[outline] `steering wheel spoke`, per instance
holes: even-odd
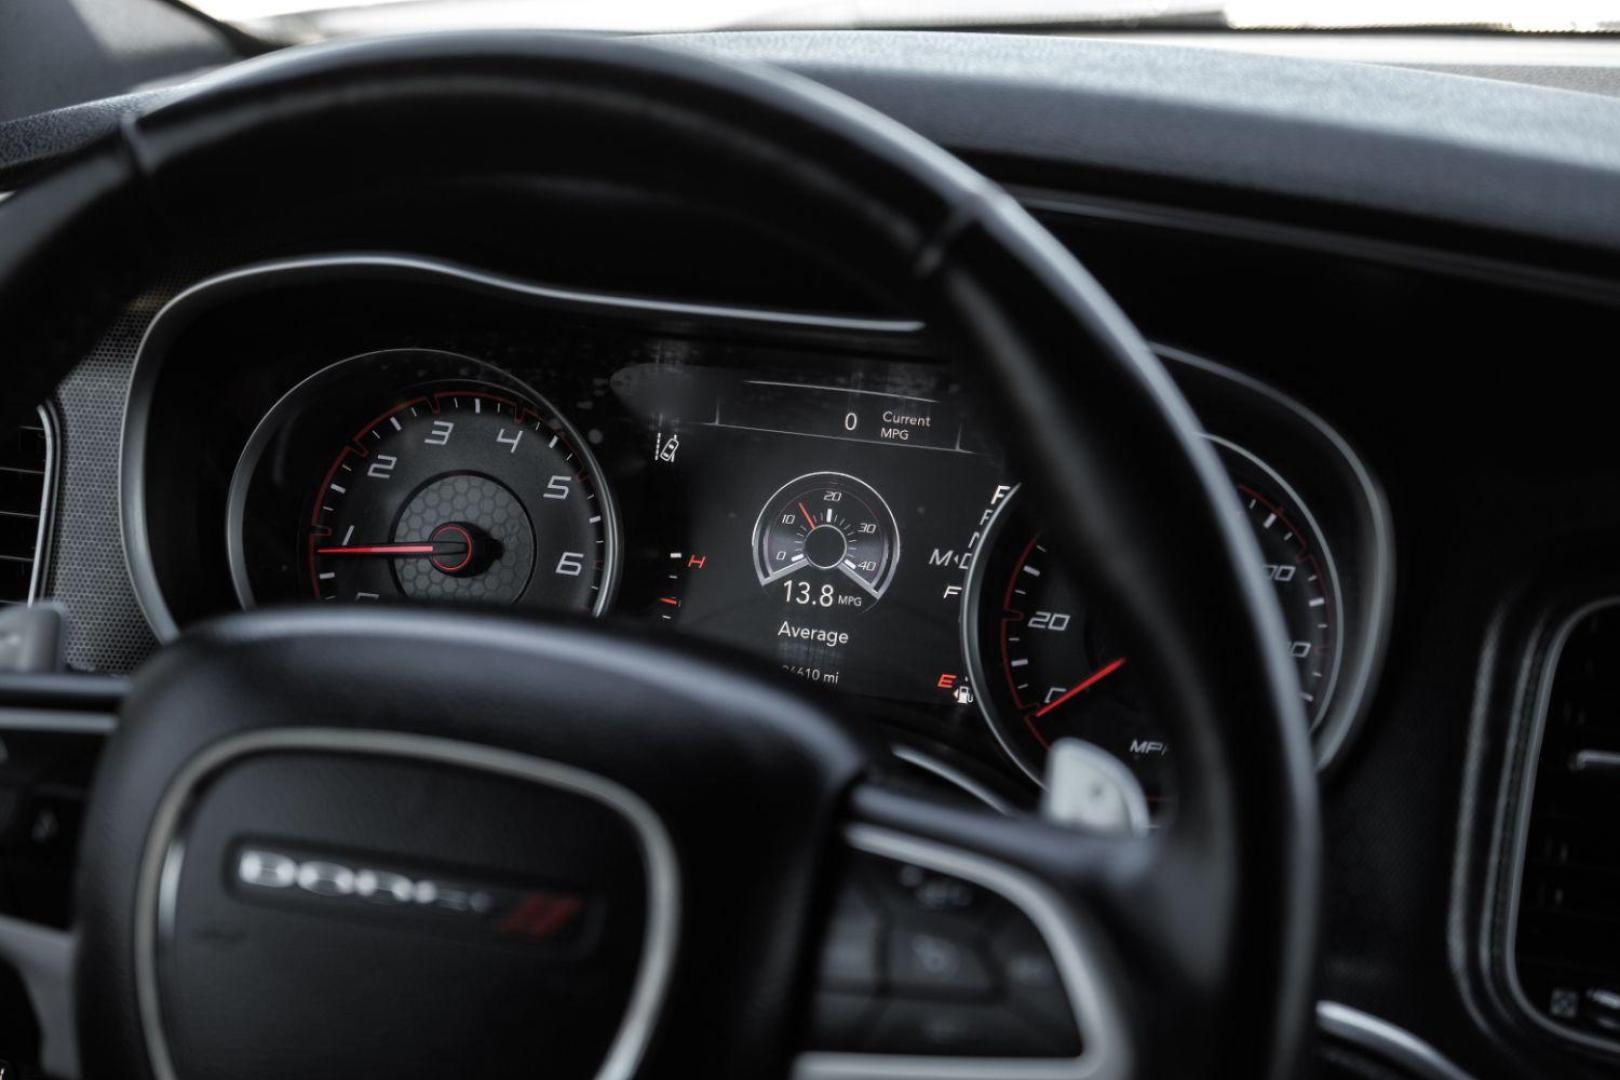
[[[1147,842],[1094,836],[1039,821],[958,809],[869,784],[855,792],[843,831],[842,872],[820,952],[806,1051],[797,1060],[794,1075],[805,1080],[840,1077],[964,1077],[1017,1080],[1126,1076],[1135,1057],[1121,999],[1123,973],[1113,960],[1112,927],[1146,888]]]
[[[0,964],[15,972],[26,992],[39,1038],[37,1065],[50,1077],[69,1080],[80,1074],[74,1020],[74,963],[77,941],[69,926],[69,894],[76,856],[77,830],[91,773],[105,737],[116,728],[116,711],[128,685],[121,680],[45,674],[0,676]],[[7,1054],[19,1054],[19,1047],[7,1046]]]
[[[8,916],[0,916],[0,962],[16,973],[26,991],[40,1038],[40,1067],[46,1075],[57,1080],[77,1080],[79,1069],[74,1009],[75,995],[74,962],[77,942],[73,934]]]

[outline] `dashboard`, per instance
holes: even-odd
[[[746,656],[832,696],[937,777],[998,804],[1027,803],[1038,794],[1049,749],[1064,737],[1085,740],[1122,762],[1141,785],[1144,824],[1172,811],[1172,744],[1142,697],[1144,679],[1106,611],[1086,602],[1085,571],[1046,544],[1037,494],[1026,490],[990,415],[952,362],[929,354],[914,322],[677,303],[550,287],[434,260],[349,255],[272,263],[220,275],[183,291],[152,320],[136,361],[125,424],[121,500],[127,560],[145,616],[163,637],[212,614],[280,603],[458,603],[615,620]],[[1321,765],[1328,765],[1355,726],[1382,652],[1392,577],[1391,527],[1380,488],[1345,439],[1307,409],[1264,384],[1187,353],[1164,350],[1206,421],[1282,611]]]
[[[1620,177],[1620,109],[1604,97],[1399,70],[1129,42],[1011,34],[737,34],[689,36],[670,45],[781,65],[858,97],[959,154],[1009,190],[1077,255],[1156,347],[1217,447],[1291,630],[1323,778],[1325,1075],[1389,1075],[1344,1064],[1349,1046],[1434,1047],[1417,1075],[1611,1075],[1615,959],[1593,945],[1598,913],[1613,906],[1612,786],[1569,762],[1620,746],[1603,659],[1614,645],[1605,603],[1619,595],[1620,489],[1601,363],[1620,303],[1613,190]],[[185,626],[246,605],[465,601],[617,623],[735,654],[802,684],[949,789],[1014,809],[1038,800],[1046,742],[1070,733],[1100,742],[1133,768],[1155,814],[1175,812],[1161,781],[1170,755],[1138,693],[1153,678],[1086,602],[1085,570],[1044,545],[1039,498],[1006,451],[1008,432],[952,363],[924,347],[918,328],[706,220],[681,229],[624,200],[599,209],[490,191],[411,220],[408,239],[337,230],[313,243],[249,235],[159,257],[125,314],[52,396],[53,513],[26,535],[39,595],[62,605],[71,672],[130,673]],[[164,100],[160,90],[0,126],[0,186],[20,187],[124,112]],[[1534,58],[1565,38],[1487,42],[1524,57],[1527,81],[1573,71]],[[405,522],[412,502],[444,479],[450,500]],[[27,738],[7,729],[5,746],[20,763]],[[425,548],[339,555],[319,548]],[[407,250],[412,258],[328,253]],[[1610,78],[1610,58],[1578,71]]]

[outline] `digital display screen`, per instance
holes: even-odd
[[[651,364],[621,369],[611,380],[615,397],[644,420],[649,433],[643,507],[658,507],[652,529],[666,539],[645,609],[682,631],[766,657],[794,676],[849,692],[931,705],[971,701],[958,633],[962,590],[970,553],[990,513],[1010,484],[1004,461],[982,443],[968,401],[938,366],[888,362],[846,365],[834,376],[795,378],[755,371]]]

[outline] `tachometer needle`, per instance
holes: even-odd
[[[1105,665],[1059,696],[1036,711],[1034,715],[1037,718],[1043,717],[1120,669],[1126,664],[1126,658],[1121,657]]]
[[[813,531],[817,526],[812,514],[806,509],[801,501],[797,504],[798,508],[803,516],[808,527]]]
[[[318,547],[315,553],[320,556],[387,556],[391,557],[414,556],[451,555],[463,553],[467,548],[466,542],[459,540],[442,541]]]

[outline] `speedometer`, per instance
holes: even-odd
[[[1043,776],[1046,754],[1058,739],[1078,738],[1096,745],[1124,761],[1137,776],[1151,805],[1160,810],[1171,796],[1169,764],[1175,748],[1141,692],[1142,673],[1065,569],[1036,518],[1013,491],[999,506],[976,553],[969,578],[964,637],[974,684],[991,730],[1013,761],[1037,782]],[[1343,615],[1337,572],[1326,539],[1309,510],[1277,471],[1237,444],[1213,438],[1261,549],[1264,574],[1274,587],[1283,615],[1305,709],[1314,730],[1329,708],[1338,680]]]

